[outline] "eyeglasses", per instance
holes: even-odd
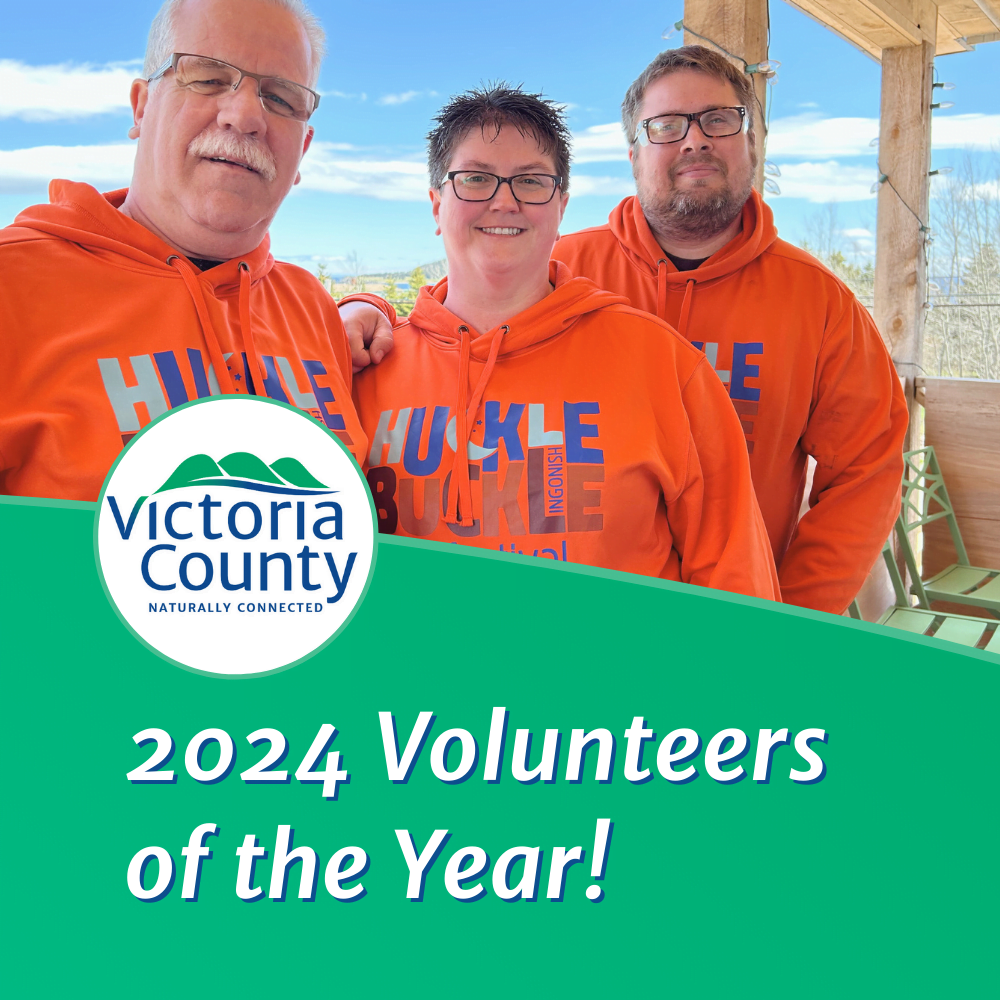
[[[163,76],[172,68],[177,86],[197,94],[210,97],[218,97],[237,90],[245,76],[257,82],[258,96],[265,110],[285,118],[307,121],[318,107],[320,95],[307,87],[278,77],[265,76],[249,72],[216,59],[187,53],[174,53],[146,82],[152,82]]]
[[[528,173],[505,177],[481,171],[468,170],[447,172],[446,180],[451,182],[455,195],[459,200],[471,202],[486,202],[494,197],[502,183],[507,183],[516,202],[528,204],[545,204],[551,201],[562,180],[561,176],[535,173]]]
[[[697,113],[685,113],[665,114],[651,117],[640,122],[636,139],[642,146],[648,143],[665,144],[680,141],[686,137],[691,123],[696,121],[704,136],[712,138],[731,136],[745,130],[749,123],[746,114],[746,107],[719,108]]]

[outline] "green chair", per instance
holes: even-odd
[[[940,613],[927,609],[910,607],[905,585],[894,558],[891,543],[887,540],[882,552],[896,596],[896,603],[883,614],[877,624],[917,634],[932,636],[970,647],[982,648],[1000,655],[1000,625],[991,619]]]
[[[967,647],[982,648],[990,652],[1000,655],[1000,628],[994,620],[955,615],[946,615],[924,609],[892,607],[880,620],[878,624],[912,633],[935,637],[957,643]]]
[[[905,466],[901,512],[896,524],[896,535],[913,582],[911,591],[917,597],[920,608],[929,609],[932,601],[939,600],[984,608],[1000,619],[1000,570],[971,565],[947,491],[933,447],[926,447],[904,453]],[[957,554],[957,561],[927,580],[921,580],[909,534],[941,518],[946,519]]]

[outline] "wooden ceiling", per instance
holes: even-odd
[[[882,49],[914,45],[927,41],[935,45],[936,56],[969,51],[977,44],[1000,40],[1000,0],[942,0],[938,5],[929,0],[786,0],[791,4],[865,52],[877,61],[881,61]]]

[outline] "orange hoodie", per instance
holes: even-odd
[[[623,304],[622,300],[553,262],[550,273],[555,291],[499,328],[479,335],[446,309],[447,279],[422,289],[410,318],[397,326],[393,354],[355,378],[355,401],[371,446],[366,467],[382,531],[622,570],[776,599],[777,583],[766,535],[754,497],[740,426],[708,362],[662,323]]]
[[[848,288],[810,255],[778,239],[771,212],[755,190],[743,209],[743,232],[694,270],[679,272],[655,241],[636,197],[628,197],[613,210],[607,225],[569,235],[556,243],[553,256],[600,286],[628,297],[633,306],[665,319],[706,355],[727,389],[745,432],[755,488],[778,567],[785,602],[840,614],[860,589],[897,517],[907,408],[895,371],[872,319]],[[808,511],[799,521],[808,454],[817,460]]]
[[[3,318],[0,358],[6,388],[0,400],[0,493],[95,501],[105,475],[124,444],[151,419],[184,402],[217,393],[260,393],[306,409],[340,436],[362,461],[367,446],[350,399],[351,355],[335,303],[313,276],[292,265],[274,262],[267,239],[252,252],[202,272],[147,229],[118,211],[127,191],[101,194],[89,185],[57,180],[50,185],[50,204],[30,207],[0,234],[0,314]]]

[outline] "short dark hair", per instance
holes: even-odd
[[[513,126],[523,135],[531,135],[544,153],[553,157],[556,174],[562,178],[562,193],[567,192],[570,167],[570,132],[566,123],[564,108],[539,94],[530,94],[499,81],[468,91],[451,99],[433,120],[438,124],[428,133],[428,164],[431,186],[436,189],[444,183],[455,149],[471,131],[478,129],[486,136],[489,131],[494,139],[505,125]]]
[[[680,70],[689,69],[698,71],[732,85],[738,102],[746,108],[751,149],[755,148],[754,143],[754,131],[756,99],[752,78],[741,71],[724,56],[704,46],[690,45],[664,51],[657,55],[629,88],[622,103],[622,125],[630,145],[636,141],[641,109],[646,90],[650,84],[664,76]]]

